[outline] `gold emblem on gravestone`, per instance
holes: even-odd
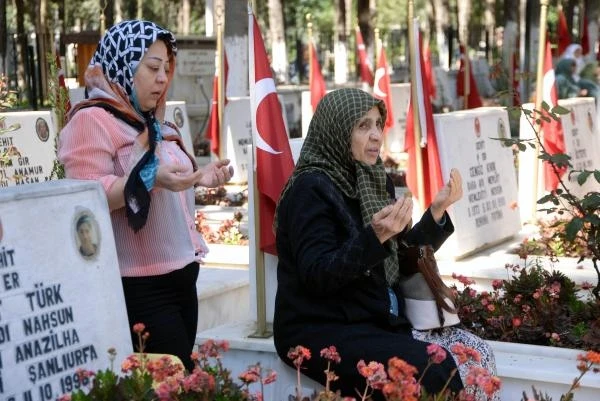
[[[480,122],[478,117],[476,117],[474,121],[474,129],[476,137],[479,138],[481,135],[481,131]]]
[[[74,237],[76,246],[79,253],[84,259],[89,260],[96,259],[97,256],[100,250],[100,240],[101,242],[99,226],[93,213],[87,209],[83,209],[75,215],[73,226]]]

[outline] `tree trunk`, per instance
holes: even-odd
[[[38,98],[40,105],[47,98],[49,77],[49,66],[47,56],[52,49],[50,32],[48,28],[48,13],[47,15],[48,5],[47,0],[36,0],[36,9],[40,11],[34,14],[35,16],[35,26],[37,50],[37,69],[39,74],[38,93]]]
[[[450,18],[450,11],[448,1],[438,0],[432,0],[432,5],[434,17],[435,35],[435,40],[437,47],[439,65],[447,70],[450,68],[450,63],[449,46],[446,34],[451,27]]]
[[[366,50],[367,55],[370,60],[374,60],[374,30],[370,6],[370,0],[357,0],[357,12],[358,24],[363,40]],[[373,65],[377,65],[374,62]]]
[[[17,80],[18,88],[22,89],[19,93],[19,101],[29,100],[31,88],[27,78],[29,74],[28,67],[28,59],[27,55],[28,49],[27,37],[24,26],[24,17],[25,13],[24,0],[15,0],[17,24],[17,64],[16,68],[17,72]]]
[[[471,9],[472,9],[470,0],[457,0],[458,18],[459,42],[460,43],[466,46],[470,46],[469,35],[469,17],[471,14]]]
[[[596,54],[597,44],[599,37],[599,26],[598,22],[600,18],[600,2],[597,0],[585,0],[584,4],[584,12],[587,18],[588,22],[588,34],[590,46],[590,53],[587,57],[588,61],[592,61],[596,60]]]
[[[348,56],[348,45],[347,41],[349,30],[346,24],[347,18],[346,0],[336,0],[334,3],[334,19],[335,28],[334,47],[334,82],[337,84],[342,84],[348,82],[348,66],[347,62]]]
[[[504,0],[504,9],[505,21],[502,42],[502,60],[504,69],[507,71],[512,67],[510,65],[511,55],[519,50],[519,45],[518,41],[519,35],[519,8],[520,10],[519,0]]]
[[[6,67],[7,39],[8,39],[7,33],[6,18],[6,0],[0,0],[0,62],[0,74],[6,75],[7,68]]]
[[[248,79],[248,16],[246,7],[240,7],[240,0],[215,0],[215,9],[219,9],[219,4],[223,5],[221,9],[224,10],[225,17],[224,34],[224,47],[227,55],[229,68],[229,73],[227,85],[227,96],[248,96],[249,92]],[[260,30],[264,33],[264,27]]]
[[[105,21],[105,25],[106,29],[114,25],[115,21],[115,0],[105,0],[106,4],[106,6],[104,11]],[[103,34],[102,32],[101,35]]]
[[[492,62],[492,47],[496,24],[495,16],[494,12],[495,0],[487,0],[485,9],[484,14],[485,27],[486,59],[490,65]]]
[[[182,4],[178,14],[178,27],[177,32],[183,35],[189,35],[190,29],[190,15],[191,9],[190,4],[190,0],[182,0]]]
[[[288,64],[284,25],[282,0],[268,0],[269,20],[271,43],[271,66],[274,72],[275,81],[279,83],[284,83],[288,81]]]

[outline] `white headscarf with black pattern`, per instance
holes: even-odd
[[[133,78],[137,67],[150,46],[158,39],[162,39],[170,47],[174,57],[177,53],[176,40],[172,33],[150,21],[138,20],[128,20],[118,23],[107,30],[100,42],[91,60],[89,65],[100,64],[106,77],[110,80],[122,86],[131,98],[133,93]]]

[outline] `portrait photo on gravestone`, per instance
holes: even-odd
[[[75,232],[75,242],[78,250],[82,257],[87,260],[94,259],[97,254],[98,254],[100,242],[98,226],[97,222],[91,211],[86,210],[77,214],[75,218],[74,230]]]
[[[36,120],[36,133],[38,137],[42,142],[46,142],[48,140],[49,136],[49,129],[48,124],[44,118],[40,117]]]

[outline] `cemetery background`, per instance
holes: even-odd
[[[232,303],[238,305],[245,303],[240,300],[251,298],[251,304],[255,298],[253,294],[247,296],[243,294],[244,289],[248,292],[247,280],[239,279],[240,275],[236,273],[240,270],[243,271],[249,263],[245,261],[245,257],[242,256],[239,261],[234,262],[229,258],[233,252],[225,251],[228,257],[222,258],[215,254],[219,253],[214,251],[212,253],[215,259],[208,259],[209,264],[208,269],[205,269],[203,273],[215,273],[219,270],[219,278],[221,287],[217,286],[210,288],[206,288],[207,293],[219,293],[225,298],[229,298],[225,296],[229,288],[240,289],[241,295],[239,293],[237,300]],[[243,308],[239,308],[239,310],[228,316],[224,306],[225,302],[223,299],[215,302],[203,312],[201,312],[203,317],[208,317],[204,320],[208,328],[218,326],[223,322],[217,319],[223,319],[226,321],[240,321],[240,315],[242,318],[250,312]],[[470,259],[465,260],[465,266],[470,266],[474,272],[481,272],[485,277],[485,269],[482,273],[480,265],[486,263],[481,258],[491,257],[498,261],[502,259],[503,255],[501,250],[497,249],[489,252],[485,251]],[[295,100],[292,100],[293,106],[291,107],[284,107],[286,114],[296,115],[296,120],[292,121],[288,120],[288,127],[293,126],[298,126],[298,113],[296,112],[300,107],[298,106],[301,102],[297,100],[300,91],[298,87],[288,89],[292,93],[291,97]],[[196,69],[204,71],[203,77],[209,77],[213,74],[201,68],[207,68],[206,65],[202,66],[190,66],[191,71],[190,76],[191,78],[195,73]],[[400,137],[390,136],[390,138],[395,138],[391,142],[396,149],[402,149],[402,145],[398,143],[403,139],[401,138],[402,130],[399,130]],[[212,321],[208,316],[218,308],[222,308],[223,312]],[[401,110],[396,116],[401,116],[397,119],[400,127],[403,122],[403,116],[405,119],[405,113],[403,114]],[[228,278],[224,279],[221,275],[221,270],[226,270],[231,273]],[[222,214],[218,216],[213,214],[215,216],[214,225],[226,216]],[[444,269],[446,265],[455,265],[455,263],[450,261],[444,261],[442,264],[442,269]],[[215,54],[213,53],[207,57],[201,58],[198,60],[205,60],[204,63],[206,64],[206,60],[211,58]],[[198,285],[208,284],[208,280],[203,281],[202,275]],[[231,188],[233,194],[239,193],[240,189],[239,187],[235,188]],[[404,97],[401,101],[396,100],[393,105],[404,104]],[[247,226],[247,214],[243,221],[242,227]],[[226,140],[236,142],[233,138],[226,134]],[[442,103],[447,107],[453,103],[453,101]],[[448,95],[447,92],[442,91],[441,98]],[[197,87],[191,91],[196,95],[198,94]],[[483,80],[482,89],[485,88],[487,81]],[[239,129],[231,129],[231,132],[237,132],[242,131]],[[254,309],[256,305],[250,305],[249,310]],[[202,335],[208,335],[212,332],[202,332]],[[487,74],[478,75],[478,78],[485,77]],[[449,72],[449,80],[452,81],[452,74]],[[448,275],[446,278],[451,274],[451,270],[446,270]],[[395,72],[402,71],[402,67],[395,70]],[[33,128],[29,127],[26,130],[32,132]],[[397,88],[407,84],[397,84]],[[42,180],[46,178],[46,176],[40,176]],[[218,249],[218,246],[214,245],[213,249]],[[279,94],[284,98],[283,91]],[[446,83],[446,86],[452,87],[452,85]],[[242,161],[243,156],[239,156],[240,161]],[[237,143],[240,145],[244,145],[246,143]],[[289,114],[288,110],[294,110]],[[236,121],[232,121],[232,125],[236,123]],[[440,80],[444,83],[444,78]],[[394,131],[399,128],[394,127]],[[485,279],[490,279],[486,275]],[[246,251],[241,250],[242,254]],[[452,105],[450,109],[455,108]],[[486,93],[483,89],[481,92]],[[21,145],[25,147],[29,145]],[[226,259],[227,263],[223,263]],[[253,291],[251,287],[249,291]],[[227,269],[222,268],[227,266]],[[207,210],[207,208],[203,208],[202,209]],[[294,96],[293,93],[297,93]],[[35,170],[35,165],[33,167]]]

